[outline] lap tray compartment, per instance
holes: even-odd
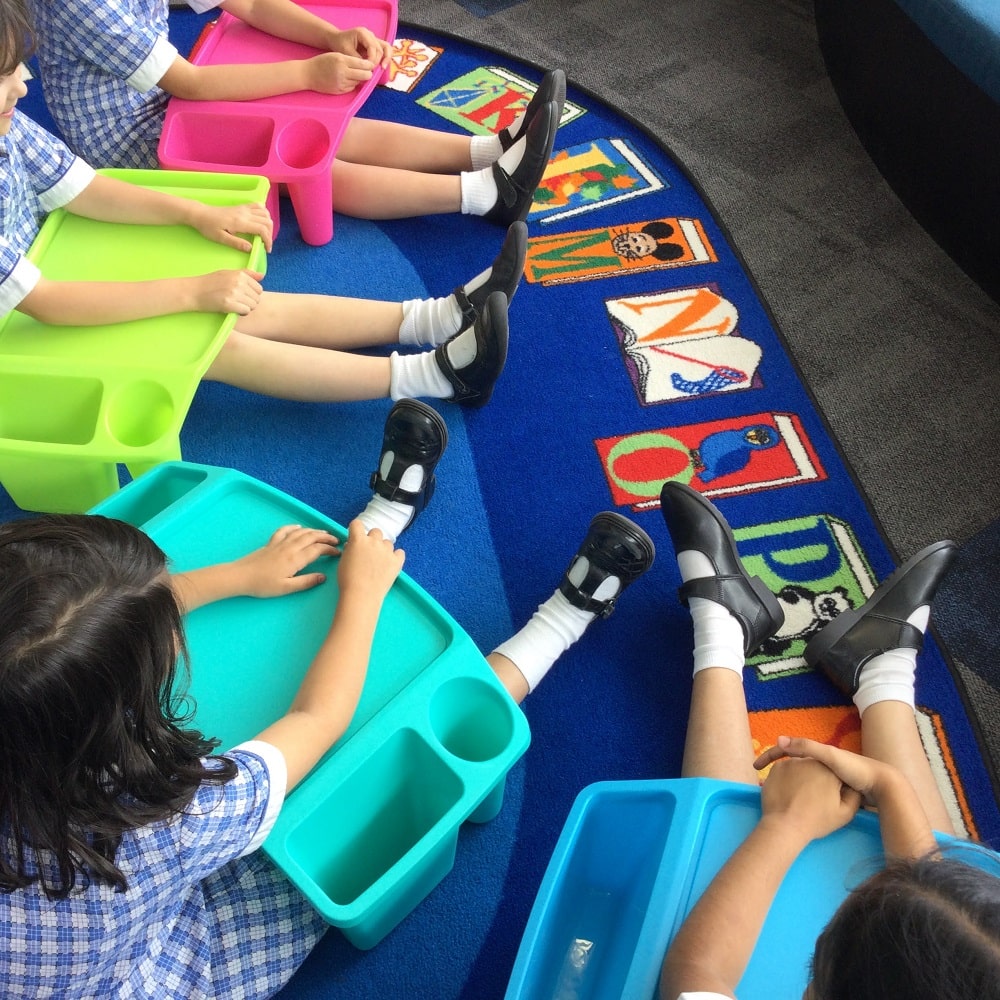
[[[288,798],[264,849],[328,921],[360,948],[371,948],[416,906],[451,869],[461,823],[490,821],[501,808],[507,772],[529,745],[528,723],[470,638],[441,606],[404,573],[389,592],[380,618],[362,698],[348,731]],[[272,599],[235,598],[195,610],[186,620],[191,663],[190,693],[197,706],[194,724],[229,747],[254,736],[285,711],[326,632],[337,600],[336,561],[323,561],[327,582],[309,591]],[[93,510],[142,527],[165,551],[175,572],[234,558],[264,544],[276,528],[291,523],[324,528],[344,539],[347,531],[311,508],[258,481],[231,470],[174,461],[145,474]]]
[[[197,385],[236,322],[235,314],[186,313],[121,323],[89,326],[48,326],[14,310],[0,320],[0,481],[21,509],[67,513],[85,511],[118,489],[118,462],[137,475],[160,462],[180,458],[179,433]],[[266,258],[261,240],[255,237],[249,253],[211,242],[189,227],[112,224],[83,218],[59,209],[47,218],[27,255],[48,279],[71,281],[141,281],[249,267],[264,271]],[[181,173],[147,170],[110,170],[101,172],[132,183],[217,205],[264,201],[269,183],[262,178],[237,175]]]

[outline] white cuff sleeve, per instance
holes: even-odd
[[[258,740],[252,740],[241,744],[233,749],[251,753],[263,760],[269,775],[269,795],[266,810],[255,836],[239,856],[245,856],[251,854],[261,846],[273,827],[284,801],[287,784],[287,767],[282,753],[274,746],[266,742]]]
[[[199,13],[204,13],[218,6],[221,0],[186,0],[189,7]]]
[[[41,276],[39,269],[23,255],[18,261],[13,270],[0,284],[0,316],[4,316],[15,309],[32,290],[38,282]]]
[[[178,55],[178,51],[174,45],[170,43],[166,37],[158,37],[149,55],[132,75],[127,78],[126,83],[136,91],[144,93],[152,89],[166,73]]]
[[[95,170],[82,159],[76,158],[65,173],[52,187],[41,193],[39,200],[43,209],[47,212],[51,212],[68,204],[92,182],[95,176]]]

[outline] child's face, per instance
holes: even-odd
[[[22,78],[21,66],[17,66],[11,73],[0,76],[0,136],[5,136],[10,130],[16,102],[27,93],[27,88]]]

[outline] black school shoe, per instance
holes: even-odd
[[[596,515],[591,521],[587,534],[559,584],[559,590],[572,605],[603,618],[611,614],[623,590],[651,567],[655,556],[654,544],[645,531],[626,518],[614,512],[604,512]],[[597,600],[593,595],[601,584],[611,575],[619,579],[620,585],[616,594],[609,599]],[[578,585],[569,580],[569,572],[579,557],[584,557],[588,563],[587,574]]]
[[[482,285],[467,294],[463,286],[456,288],[453,294],[462,312],[461,330],[473,325],[484,309],[487,299],[495,290],[503,293],[509,306],[523,274],[527,241],[527,225],[519,220],[512,223],[508,228],[504,242],[497,256],[490,267],[490,276]]]
[[[453,388],[455,394],[448,400],[469,407],[476,408],[484,406],[490,399],[496,382],[503,369],[506,360],[508,344],[507,300],[503,292],[495,291],[487,298],[483,312],[475,319],[476,356],[468,365],[458,369],[454,368],[448,356],[447,347],[451,340],[435,348],[436,360],[441,370]],[[451,339],[464,334],[464,330]]]
[[[413,513],[402,530],[408,528],[431,499],[436,485],[434,471],[447,445],[448,435],[445,422],[433,408],[418,400],[403,399],[396,402],[387,416],[378,466],[370,477],[369,486],[375,494],[388,500],[413,506]],[[413,465],[420,465],[424,473],[420,490],[415,492],[402,489],[400,483],[404,472]],[[383,459],[390,451],[394,456],[386,476],[381,475]]]
[[[861,673],[866,663],[879,654],[898,648],[922,649],[923,633],[906,621],[918,608],[929,604],[958,551],[957,543],[946,539],[923,548],[892,573],[860,608],[844,611],[813,637],[806,646],[804,656],[809,666],[820,670],[847,695],[852,696],[858,689]]]
[[[766,639],[776,633],[783,623],[784,615],[776,597],[759,577],[751,577],[742,565],[731,529],[714,505],[697,491],[683,483],[668,481],[661,489],[661,510],[673,542],[675,553],[690,550],[701,552],[708,558],[715,570],[716,575],[688,580],[679,589],[680,600],[686,605],[691,597],[701,597],[723,605],[740,623],[744,633],[744,652],[747,656]]]
[[[556,105],[556,122],[560,122],[566,95],[566,78],[563,69],[556,69],[547,72],[524,110],[524,114],[516,133],[507,128],[502,129],[498,133],[503,151],[507,150],[521,138],[532,118],[543,105],[553,101]]]
[[[497,203],[484,214],[484,218],[506,225],[518,220],[523,221],[530,210],[535,191],[550,160],[558,127],[558,119],[555,102],[548,102],[540,107],[528,123],[525,133],[526,144],[518,164],[509,175],[497,160],[491,167],[498,192]]]

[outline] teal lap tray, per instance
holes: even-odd
[[[663,956],[671,940],[712,879],[760,818],[760,792],[751,786],[691,777],[671,780],[596,783],[584,789],[574,803],[537,894],[504,1000],[654,1000]],[[808,982],[808,966],[818,935],[849,891],[884,864],[876,816],[860,812],[848,826],[806,848],[789,871],[776,896],[747,969],[736,991],[740,1000],[769,1000],[801,997]],[[1000,873],[995,855],[967,849],[961,859]],[[941,835],[943,843],[959,843]]]
[[[371,948],[416,906],[452,868],[459,828],[465,821],[486,822],[501,808],[507,772],[528,747],[528,723],[470,638],[440,605],[403,573],[388,594],[378,625],[368,674],[358,709],[347,732],[288,798],[263,848],[331,925],[337,926],[359,948]],[[191,694],[197,707],[194,724],[229,747],[253,737],[286,711],[328,628],[337,600],[336,561],[321,562],[328,581],[311,591],[272,599],[236,598],[197,609],[186,619],[191,661]],[[93,509],[141,527],[165,550],[176,572],[231,559],[264,544],[276,528],[291,523],[323,528],[345,539],[345,529],[287,495],[232,470],[176,462],[160,465]]]
[[[16,311],[0,318],[0,481],[18,506],[29,511],[83,512],[118,489],[118,462],[137,475],[160,462],[180,458],[179,433],[197,385],[233,327],[236,314],[187,313],[103,326],[48,326]],[[63,281],[133,281],[195,275],[222,269],[267,268],[262,240],[254,238],[249,253],[216,244],[189,227],[111,224],[83,218],[59,209],[47,218],[27,255],[48,279]],[[265,201],[269,185],[265,179],[253,176],[140,170],[109,170],[101,172],[136,184],[217,205]]]

